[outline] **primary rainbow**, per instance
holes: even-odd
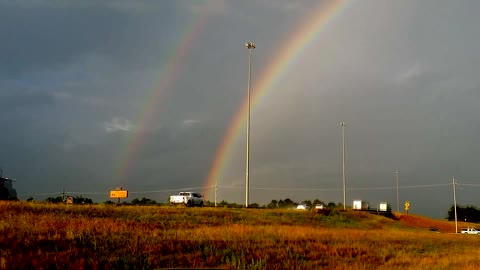
[[[273,60],[262,73],[259,80],[252,86],[251,103],[251,108],[254,108],[265,95],[269,92],[280,77],[287,71],[289,67],[303,50],[310,45],[327,26],[346,9],[346,8],[351,1],[345,0],[329,0],[321,1],[320,5],[314,9],[311,16],[299,27],[295,33],[273,58]],[[246,118],[248,107],[248,99],[246,98],[241,105],[234,117],[226,133],[222,142],[217,150],[211,167],[206,179],[204,194],[209,198],[209,194],[213,185],[220,179],[229,160],[236,141],[238,140],[246,123]]]
[[[203,28],[208,20],[208,13],[205,12],[193,18],[186,28],[177,45],[172,47],[173,49],[169,57],[160,70],[158,81],[155,82],[150,94],[146,98],[145,105],[141,107],[146,109],[140,115],[135,129],[131,134],[127,141],[126,151],[119,157],[119,166],[116,171],[115,178],[118,183],[126,184],[128,179],[130,168],[133,159],[137,156],[137,152],[140,146],[143,142],[145,138],[146,132],[151,124],[156,115],[161,108],[162,103],[165,92],[171,88],[178,74],[179,68],[184,61],[184,59],[193,43],[193,41]]]

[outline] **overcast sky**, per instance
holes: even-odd
[[[17,179],[14,185],[21,199],[32,197],[42,200],[64,190],[101,202],[108,200],[108,192],[119,185],[130,191],[129,199],[147,197],[162,202],[177,189],[196,188],[203,192],[215,154],[246,95],[248,72],[248,51],[243,44],[250,39],[258,46],[253,52],[252,85],[274,60],[281,47],[292,40],[308,19],[318,0],[204,1],[98,1],[0,0],[0,162],[6,177]],[[263,99],[252,108],[251,132],[250,203],[266,204],[273,199],[342,201],[342,140],[340,122],[345,121],[347,204],[358,198],[369,201],[375,208],[380,201],[387,201],[396,209],[395,170],[399,171],[400,209],[406,200],[410,201],[412,213],[444,218],[453,202],[452,177],[458,180],[457,196],[459,204],[480,206],[479,140],[480,136],[480,30],[480,1],[401,1],[367,0],[346,2],[344,8],[290,64]],[[244,204],[245,166],[245,131],[242,131],[219,182],[218,199]],[[152,117],[143,117],[148,109]]]

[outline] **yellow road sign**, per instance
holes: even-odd
[[[128,196],[128,191],[126,190],[114,190],[116,191],[111,191],[110,194],[110,198],[127,198]]]
[[[405,211],[408,211],[409,209],[410,204],[409,201],[406,201],[405,204]]]

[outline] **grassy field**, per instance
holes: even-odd
[[[184,268],[257,269],[480,269],[480,236],[451,234],[456,230],[452,222],[433,220],[421,217],[398,215],[396,220],[366,213],[349,211],[343,212],[333,211],[330,216],[322,216],[310,211],[253,209],[195,208],[156,206],[143,207],[135,206],[110,206],[96,205],[88,206],[54,205],[20,202],[0,202],[0,269],[139,269]]]

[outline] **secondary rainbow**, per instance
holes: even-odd
[[[131,165],[133,160],[137,157],[137,151],[145,139],[146,132],[152,121],[161,109],[165,94],[172,86],[175,80],[178,76],[179,69],[189,51],[193,41],[205,26],[208,20],[208,13],[204,12],[191,20],[184,32],[177,45],[172,47],[172,52],[161,68],[158,81],[155,82],[151,92],[146,98],[144,109],[141,113],[134,131],[131,134],[127,141],[126,151],[120,157],[119,166],[116,171],[115,180],[122,185],[127,183]]]
[[[262,73],[258,80],[253,84],[251,98],[251,109],[254,109],[261,99],[270,92],[275,84],[295,61],[300,53],[314,41],[327,26],[347,8],[352,1],[342,0],[327,0],[320,3],[304,23],[302,23],[295,33],[273,58],[272,61]],[[205,187],[204,194],[209,198],[212,187],[216,182],[221,180],[223,172],[231,157],[231,153],[234,148],[235,143],[243,132],[246,122],[246,118],[248,107],[248,99],[245,99],[237,111],[220,145],[217,149],[212,165],[205,181]],[[260,49],[262,44],[257,44]]]

